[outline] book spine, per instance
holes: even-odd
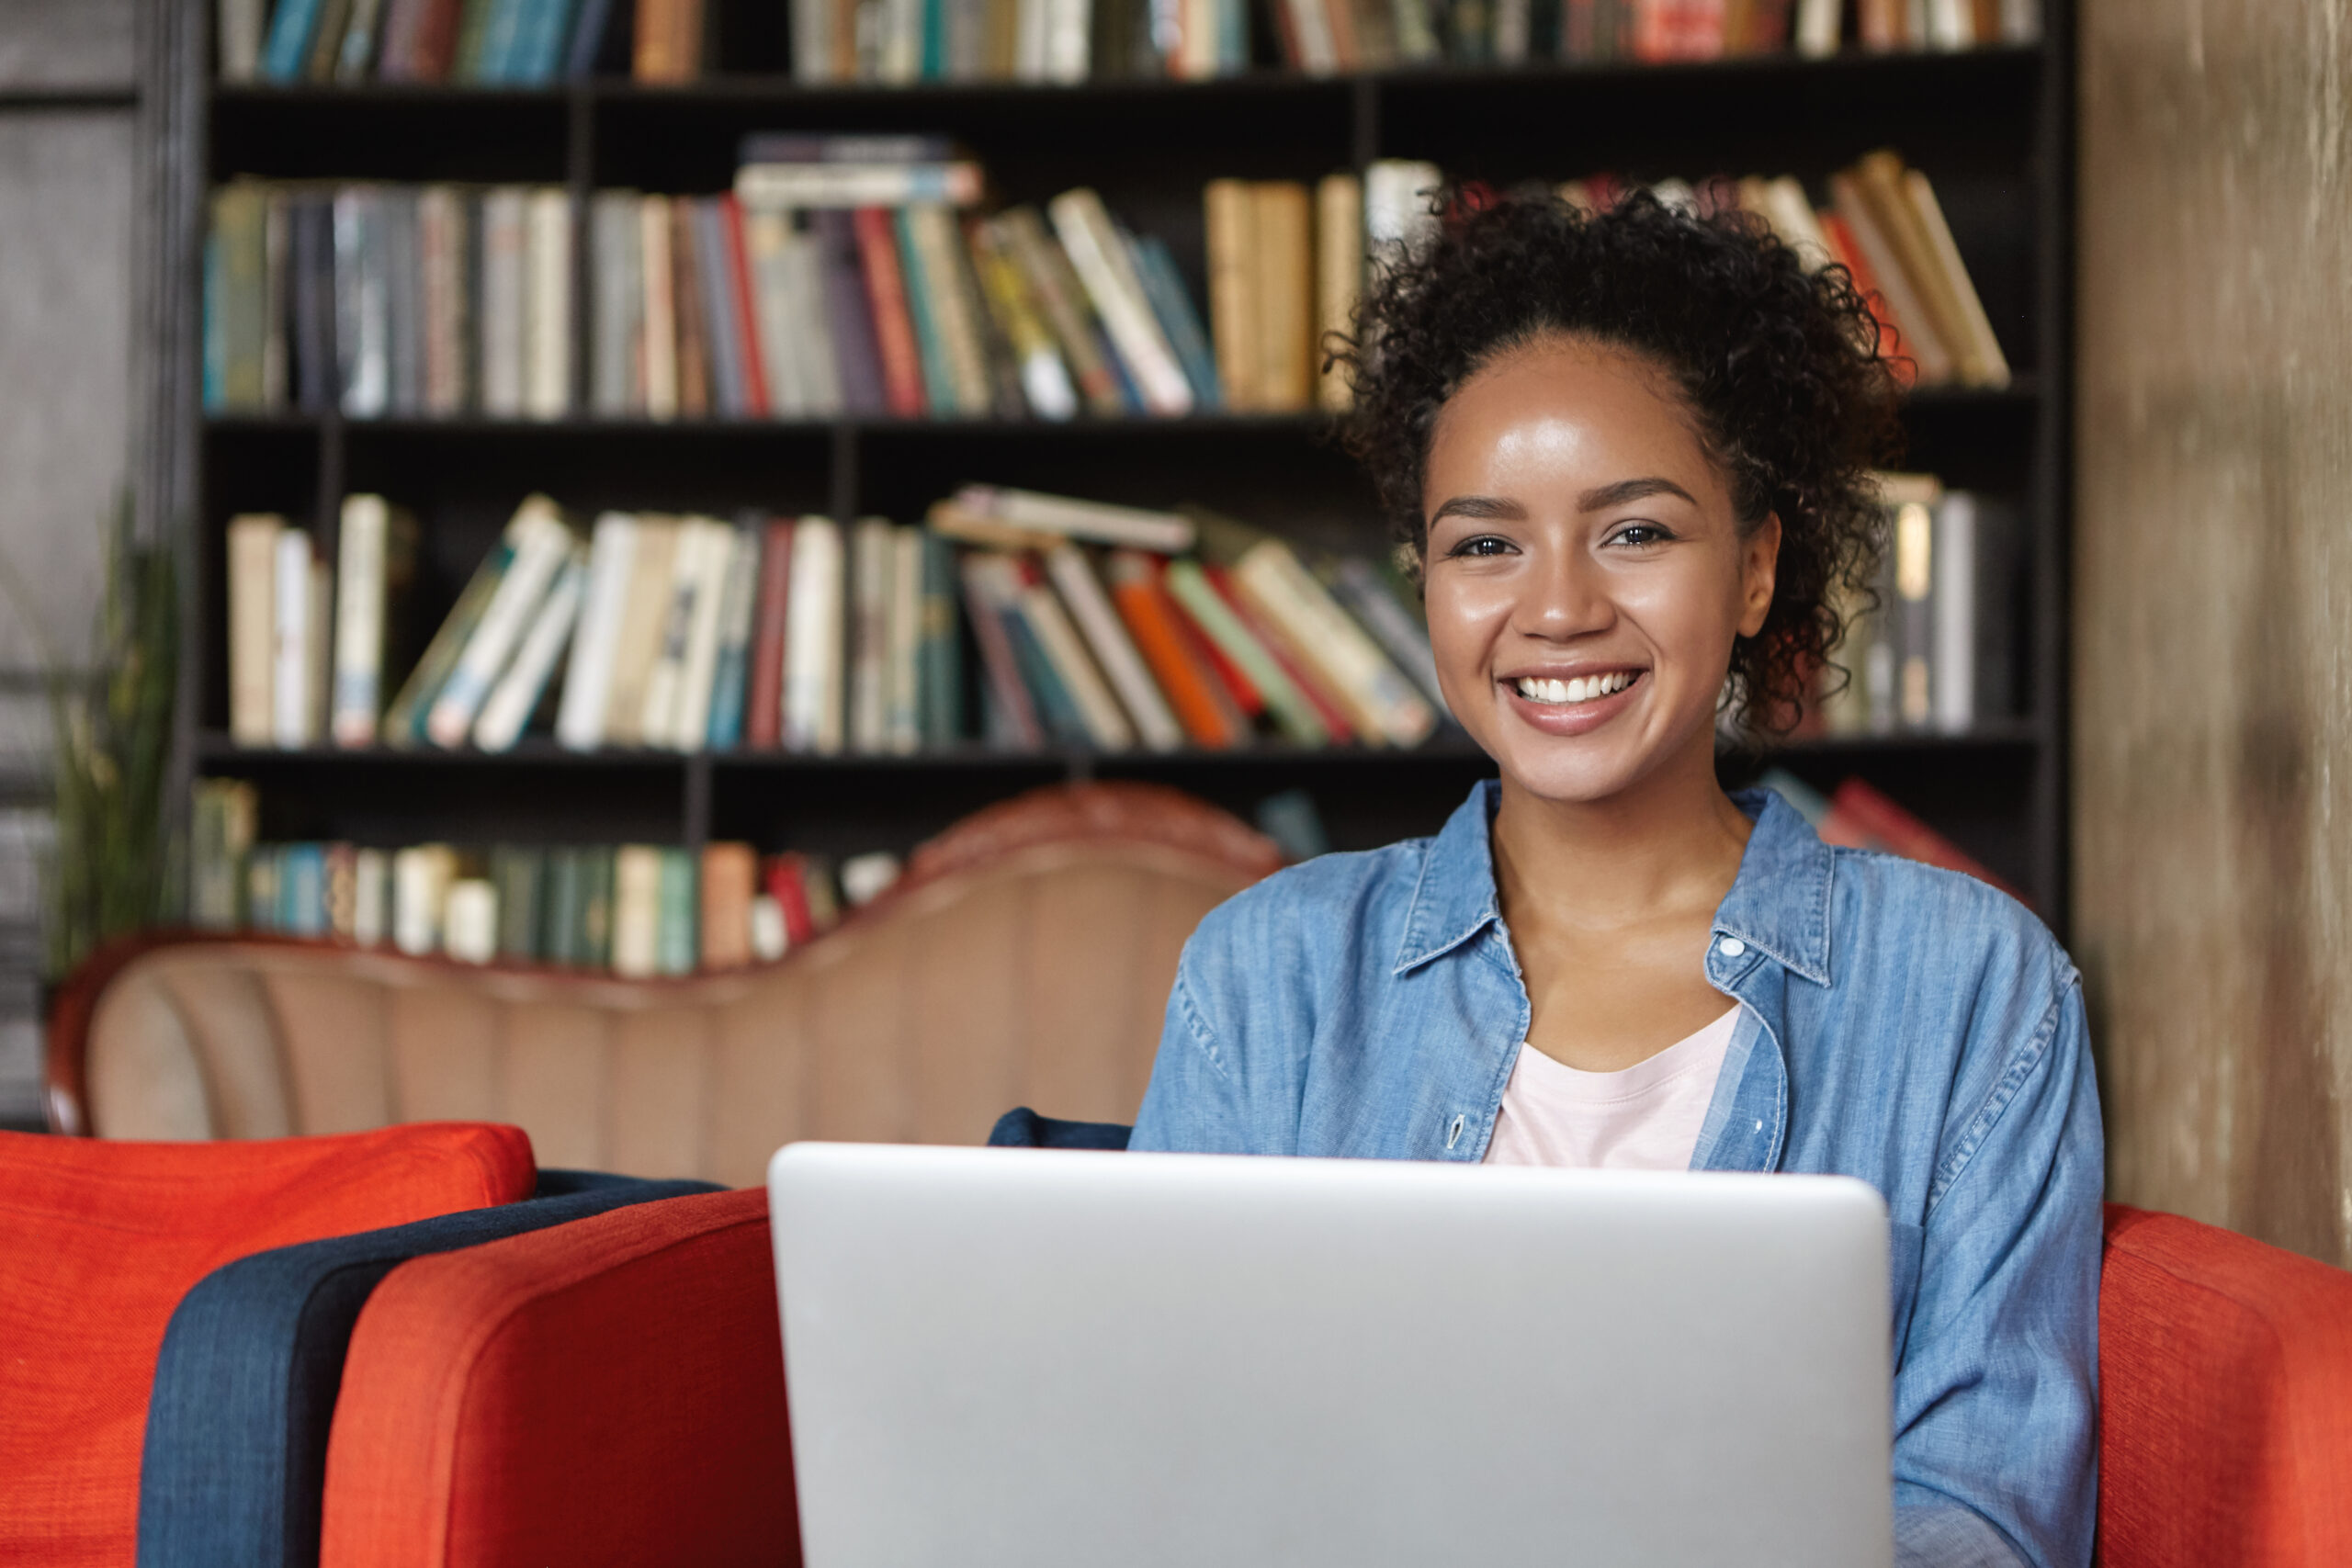
[[[950,210],[934,203],[907,208],[905,219],[920,256],[922,295],[952,390],[952,409],[968,417],[985,417],[990,412],[991,399],[987,351],[973,308],[976,302],[965,279],[960,233]]]
[[[922,745],[935,750],[953,747],[963,733],[963,659],[956,609],[956,591],[953,548],[944,538],[924,528],[916,532],[921,560],[921,592],[919,641],[920,728]]]
[[[1330,741],[1332,734],[1314,706],[1219,593],[1197,561],[1179,560],[1169,564],[1164,580],[1170,592],[1224,657],[1238,670],[1261,696],[1285,735],[1303,746],[1318,747]]]
[[[859,518],[852,529],[850,655],[849,676],[849,746],[855,751],[878,752],[889,750],[888,728],[890,635],[889,617],[894,565],[891,525],[882,518]]]
[[[640,295],[638,310],[642,333],[638,378],[645,413],[652,419],[665,421],[675,417],[679,411],[676,327],[677,312],[669,198],[660,196],[642,197],[639,209],[639,247]]]
[[[1250,550],[1235,569],[1235,581],[1250,594],[1261,615],[1277,623],[1306,662],[1319,671],[1348,709],[1355,728],[1368,739],[1385,739],[1402,748],[1419,745],[1437,728],[1437,714],[1361,628],[1348,616],[1283,542],[1270,539]]]
[[[628,595],[635,540],[635,522],[625,513],[607,513],[598,518],[592,538],[587,579],[556,726],[557,740],[568,750],[591,751],[602,744],[621,620]]]
[[[424,725],[427,739],[446,749],[462,745],[482,704],[569,553],[572,537],[549,500],[538,495],[526,500],[509,529],[515,544],[514,557],[444,684],[433,700]]]
[[[366,747],[374,741],[378,721],[385,628],[386,557],[390,522],[388,505],[380,495],[352,495],[343,502],[338,536],[338,594],[334,633],[335,651],[331,722],[332,739],[342,748]]]
[[[662,903],[662,850],[651,845],[623,845],[614,852],[611,916],[610,965],[615,974],[624,978],[647,978],[659,972]]]
[[[563,73],[568,81],[585,81],[594,77],[610,25],[615,0],[583,0],[567,42]]]
[[[270,82],[289,85],[301,80],[311,49],[312,39],[322,6],[322,0],[281,0],[272,16],[266,48],[262,60],[262,73]]]
[[[935,307],[939,290],[929,272],[911,209],[897,209],[893,216],[899,271],[904,280],[903,296],[920,362],[925,408],[935,416],[953,416],[958,410],[957,388],[947,344],[940,330]]]
[[[705,580],[701,562],[706,535],[698,520],[686,517],[675,524],[673,565],[657,613],[658,628],[638,712],[638,739],[646,747],[673,747],[673,725],[678,707],[697,600]]]
[[[889,413],[904,418],[921,417],[927,406],[922,362],[912,323],[892,212],[885,209],[870,208],[855,211],[854,225],[877,343]]]
[[[1253,186],[1255,258],[1257,265],[1261,389],[1265,408],[1277,412],[1301,412],[1314,405],[1316,396],[1312,347],[1314,325],[1313,213],[1307,187],[1294,182],[1271,181]]]
[[[276,515],[250,514],[233,518],[229,525],[227,579],[230,683],[230,733],[236,746],[263,747],[272,744],[275,735],[276,588],[278,539],[285,531],[283,520]]]
[[[1114,416],[1126,412],[1127,405],[1118,377],[1105,356],[1102,343],[1085,300],[1084,289],[1035,209],[1020,207],[992,220],[1052,333],[1089,411],[1099,416]]]
[[[535,614],[509,667],[487,697],[472,733],[475,745],[485,751],[503,751],[513,748],[537,706],[575,626],[587,575],[583,551],[575,548]]]
[[[1337,563],[1326,575],[1327,583],[1396,665],[1409,675],[1432,704],[1442,705],[1444,701],[1426,629],[1383,582],[1377,570],[1361,558],[1351,558]]]
[[[1149,412],[1170,416],[1191,412],[1193,401],[1189,384],[1155,322],[1115,230],[1097,194],[1082,187],[1056,197],[1047,208],[1069,259],[1108,331],[1128,372],[1136,378]]]
[[[1965,734],[1975,725],[1979,712],[1977,677],[1980,613],[1980,519],[1974,497],[1957,491],[1941,497],[1932,519],[1933,542],[1931,702],[1934,728],[1948,734]]]
[[[450,672],[514,557],[514,542],[503,538],[475,572],[384,715],[379,733],[385,745],[408,749],[423,739],[422,719]]]
[[[690,524],[701,535],[693,614],[684,649],[676,703],[672,716],[669,739],[673,749],[686,752],[707,745],[728,598],[729,575],[736,564],[738,533],[718,519],[701,518]]]
[[[715,198],[724,265],[724,284],[730,305],[729,321],[741,385],[741,412],[753,417],[765,417],[772,412],[768,367],[762,352],[755,297],[756,289],[747,254],[741,204],[730,195]]]
[[[702,853],[700,879],[700,967],[706,971],[720,971],[744,967],[752,962],[752,905],[757,879],[757,858],[751,844],[722,842],[707,845]]]
[[[888,411],[880,346],[865,284],[854,213],[831,209],[814,215],[812,222],[818,243],[824,313],[834,355],[835,370],[843,409],[852,415],[876,415]]]
[[[829,754],[841,751],[843,739],[843,620],[846,564],[840,525],[831,518],[805,517],[795,525],[786,641],[784,739],[787,750]]]
[[[311,570],[314,554],[311,536],[305,530],[289,528],[277,534],[274,586],[275,606],[274,622],[271,739],[280,748],[298,748],[309,743],[311,600]]]
[[[967,554],[959,564],[959,574],[969,623],[996,715],[1001,719],[1008,739],[1015,749],[1033,750],[1044,747],[1046,737],[995,595],[987,581],[988,558]]]
[[[675,976],[694,973],[699,950],[697,867],[695,858],[684,849],[665,849],[660,852],[657,932],[657,971],[662,975]]]
[[[922,743],[922,681],[924,533],[918,528],[895,528],[889,536],[891,570],[888,615],[887,725],[888,750],[898,754],[913,754]]]
[[[984,187],[981,165],[969,162],[895,162],[869,164],[796,161],[745,163],[738,167],[733,188],[739,200],[750,207],[795,209],[885,207],[933,203],[963,208],[979,200]]]
[[[755,635],[752,649],[744,733],[745,743],[753,750],[770,750],[781,745],[787,613],[793,549],[791,522],[778,518],[766,525],[758,600]]]
[[[1044,558],[1048,574],[1146,747],[1161,751],[1176,750],[1183,741],[1182,730],[1083,554],[1076,546],[1064,544],[1046,552]]]
[[[1316,188],[1316,344],[1312,361],[1317,378],[1317,400],[1325,410],[1341,413],[1352,407],[1352,389],[1344,365],[1323,363],[1322,345],[1331,339],[1351,337],[1363,280],[1363,204],[1361,180],[1351,173],[1327,175]]]
[[[709,327],[710,290],[705,287],[704,249],[698,235],[698,205],[693,198],[681,197],[669,201],[671,269],[676,365],[677,413],[696,419],[725,409],[719,350]]]
[[[1136,647],[1190,739],[1203,748],[1220,749],[1238,743],[1242,732],[1239,717],[1220,699],[1212,672],[1199,663],[1185,638],[1177,609],[1159,584],[1151,560],[1134,552],[1114,552],[1109,563],[1112,597]]]
[[[706,743],[713,750],[734,750],[742,740],[753,625],[763,580],[761,569],[763,527],[755,518],[738,526],[732,558],[726,573],[720,604],[715,671],[713,675]]]
[[[1216,363],[1204,331],[1167,247],[1155,236],[1132,237],[1128,247],[1134,269],[1143,286],[1156,320],[1178,359],[1193,392],[1196,410],[1214,411],[1223,406]]]
[[[1136,744],[1133,728],[1087,652],[1060,600],[1028,563],[1023,563],[1023,584],[1018,604],[1024,621],[1079,712],[1090,742],[1105,750],[1125,750]]]
[[[952,504],[974,514],[1023,528],[1171,555],[1192,548],[1196,530],[1184,514],[1078,500],[1010,487],[967,484],[956,492]]]
[[[978,220],[967,228],[967,239],[986,303],[1017,363],[1020,386],[1029,411],[1038,417],[1056,422],[1072,419],[1078,412],[1078,390],[1052,335],[1038,310],[999,226]]]
[[[528,376],[525,410],[534,417],[558,419],[570,410],[573,333],[571,328],[572,225],[569,194],[558,186],[535,191],[530,199],[529,256],[530,278],[526,304],[527,311]]]

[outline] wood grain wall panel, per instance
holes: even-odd
[[[2081,7],[2077,479],[2074,605],[2075,953],[2084,970],[2102,1064],[2113,1198],[2217,1222],[2329,1261],[2352,1264],[2352,4],[2345,0],[2085,0]]]

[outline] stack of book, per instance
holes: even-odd
[[[1825,671],[1800,732],[1806,735],[1914,732],[1964,734],[2017,715],[2020,654],[2021,540],[2015,512],[1992,497],[1944,490],[1930,477],[1889,475],[1880,480],[1888,510],[1887,545],[1868,599],[1840,606],[1849,621],[1846,640],[1833,658],[1839,670]]]
[[[1702,212],[1733,209],[1753,213],[1815,265],[1842,265],[1870,300],[1883,333],[1882,348],[1916,384],[2000,389],[2010,384],[2010,368],[1928,176],[1890,151],[1879,151],[1828,177],[1829,204],[1817,208],[1801,182],[1791,176],[1658,181],[1646,187],[1662,200]],[[1559,185],[1556,192],[1571,203],[1604,209],[1632,187],[1605,173]]]
[[[866,903],[896,879],[899,863],[886,852],[854,857],[836,870],[824,857],[790,853],[762,856],[747,842],[714,842],[695,851],[649,844],[565,846],[503,844],[471,850],[437,843],[385,849],[338,842],[256,843],[254,789],[246,782],[199,780],[192,805],[191,912],[198,928],[286,934],[481,963],[547,964],[639,977],[719,971],[775,959],[837,924],[843,907]]]
[[[511,748],[536,722],[571,750],[620,747],[904,754],[981,739],[998,749],[1238,749],[1268,733],[1299,745],[1417,746],[1436,729],[1442,711],[1428,643],[1411,595],[1370,559],[1302,555],[1284,541],[1209,513],[1156,512],[975,485],[933,507],[926,526],[747,513],[737,520],[605,513],[585,539],[549,498],[526,498],[435,632],[412,661],[403,599],[414,575],[415,522],[376,494],[346,497],[332,572],[306,532],[272,514],[241,514],[228,525],[229,733],[239,747]]]

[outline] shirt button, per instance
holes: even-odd
[[[1727,958],[1736,958],[1742,956],[1747,950],[1745,942],[1736,937],[1725,936],[1717,942],[1717,950],[1720,954]]]

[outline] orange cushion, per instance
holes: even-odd
[[[212,1269],[255,1251],[517,1200],[531,1192],[536,1172],[527,1136],[514,1126],[424,1122],[356,1134],[229,1143],[144,1144],[0,1133],[0,1562],[127,1565],[134,1556],[140,1460],[150,1385],[165,1325],[185,1292]]]
[[[544,1568],[550,1563],[612,1562],[640,1568],[799,1561],[781,1347],[764,1189],[656,1201],[399,1267],[374,1292],[356,1325],[328,1447],[321,1568]]]
[[[2352,1562],[2352,1274],[2188,1219],[2109,1205],[2100,1299],[2101,1447],[2100,1551],[2105,1568],[2338,1568]]]

